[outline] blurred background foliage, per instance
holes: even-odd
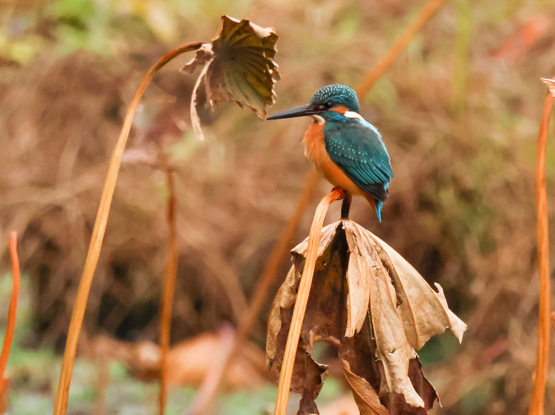
[[[533,171],[537,133],[545,88],[538,78],[555,76],[555,7],[550,0],[490,2],[454,0],[443,6],[361,103],[362,115],[380,129],[392,157],[394,176],[382,226],[364,201],[355,200],[351,217],[380,236],[412,263],[428,281],[442,284],[451,308],[470,325],[462,346],[447,335],[432,340],[421,352],[424,368],[443,400],[442,414],[522,414],[528,409],[536,352],[538,294]],[[368,1],[219,0],[0,0],[0,244],[3,248],[0,323],[5,327],[9,289],[8,231],[17,230],[20,236],[20,257],[25,278],[14,349],[8,365],[12,380],[9,408],[18,414],[50,412],[71,310],[109,160],[127,106],[143,74],[167,50],[185,42],[212,40],[222,14],[277,28],[281,80],[276,87],[278,101],[269,113],[306,103],[320,86],[337,82],[356,87],[424,3],[395,0]],[[218,329],[223,322],[236,323],[252,293],[253,286],[280,231],[293,212],[311,166],[303,157],[301,139],[307,120],[263,124],[252,112],[228,104],[213,112],[200,108],[206,141],[200,144],[192,133],[188,117],[190,94],[196,78],[177,73],[188,57],[166,67],[149,88],[141,105],[120,175],[105,240],[88,307],[82,344],[91,345],[100,333],[127,342],[156,341],[160,292],[166,256],[165,173],[152,168],[157,146],[162,145],[177,167],[179,267],[172,334],[175,343]],[[147,414],[155,408],[156,386],[131,378],[120,363],[110,363],[104,406],[112,413]],[[96,384],[98,351],[83,345],[70,398],[70,413],[90,413],[101,397]],[[275,391],[269,386],[259,391],[230,393],[219,405],[221,413],[262,412],[269,408]],[[308,233],[313,209],[330,187],[322,180],[296,238],[300,242]],[[169,413],[183,411],[195,393],[190,389],[172,391]],[[555,146],[547,145],[548,194],[555,195]],[[550,365],[546,413],[555,409],[555,365]],[[263,348],[268,305],[251,339]],[[340,397],[344,390],[340,380],[330,383],[329,399]],[[338,205],[330,210],[329,221],[338,218]],[[555,199],[551,197],[548,210],[553,220]]]

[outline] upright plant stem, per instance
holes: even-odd
[[[323,224],[329,205],[334,201],[344,197],[344,192],[340,189],[334,188],[331,193],[322,200],[318,206],[313,220],[309,235],[307,252],[303,271],[299,286],[285,349],[280,375],[275,409],[273,415],[285,415],[287,406],[295,358],[311,286],[318,254],[318,249],[320,242],[320,237]]]
[[[10,301],[7,326],[2,349],[0,356],[0,414],[4,414],[6,411],[7,391],[9,382],[7,378],[4,378],[5,370],[10,352],[12,342],[15,328],[15,323],[19,289],[20,285],[20,269],[17,251],[17,232],[11,232],[10,236],[9,247],[12,265],[12,293]]]
[[[54,405],[54,415],[62,415],[66,414],[68,397],[78,340],[81,329],[90,289],[100,253],[103,239],[106,228],[112,199],[123,154],[127,140],[140,99],[155,74],[171,60],[183,53],[196,50],[202,46],[202,41],[183,45],[169,52],[153,65],[142,80],[128,109],[120,135],[111,159],[99,206],[83,272],[79,286],[69,329],[56,397]]]
[[[166,172],[168,192],[167,217],[169,232],[169,254],[164,281],[162,301],[161,301],[160,336],[161,356],[159,402],[159,411],[160,415],[164,415],[167,399],[167,358],[170,347],[170,343],[171,321],[177,269],[178,257],[176,238],[176,221],[175,217],[176,205],[176,201],[175,182],[173,172],[168,166]]]
[[[17,306],[20,283],[20,269],[17,251],[17,232],[11,232],[9,244],[12,267],[12,293],[10,301],[8,316],[8,320],[2,350],[0,357],[0,383],[4,378],[4,374],[10,352],[12,342],[14,333]]]
[[[548,368],[550,327],[550,296],[549,251],[547,204],[545,168],[545,159],[549,122],[553,101],[552,93],[548,92],[544,102],[541,124],[538,139],[536,170],[537,227],[538,241],[539,271],[540,286],[539,291],[539,318],[537,364],[534,386],[529,415],[544,415],[544,398]]]
[[[397,57],[406,47],[412,40],[418,31],[435,13],[447,0],[429,0],[408,26],[388,52],[376,65],[374,69],[366,75],[357,90],[358,96],[363,96],[373,87],[376,82],[391,65]]]
[[[456,0],[457,15],[456,39],[453,54],[453,64],[454,68],[453,79],[453,89],[451,99],[451,107],[455,114],[460,115],[464,109],[467,98],[469,67],[469,52],[471,44],[473,23],[472,18],[472,8],[469,0]]]

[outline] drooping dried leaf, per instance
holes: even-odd
[[[344,274],[347,264],[345,235],[336,225],[324,228],[320,246],[320,255],[316,264],[314,277],[301,334],[301,338],[296,354],[291,386],[291,390],[302,395],[298,414],[311,414],[318,413],[314,402],[322,386],[327,367],[316,362],[311,356],[314,344],[319,341],[325,341],[338,346],[345,329],[344,316],[344,292],[346,288]],[[293,311],[293,307],[305,260],[303,254],[306,254],[306,243],[302,243],[293,250],[293,266],[274,301],[268,324],[267,353],[267,368],[275,364],[280,371]],[[332,238],[336,231],[343,234],[343,238]],[[336,244],[342,244],[344,249],[337,249]]]
[[[397,414],[425,415],[438,398],[435,390],[425,377],[422,371],[418,358],[410,359],[408,376],[414,388],[423,401],[426,407],[414,407],[408,404],[403,394],[390,392],[386,380],[384,362],[376,358],[377,352],[377,346],[375,341],[368,341],[374,339],[371,321],[367,319],[360,333],[351,338],[344,338],[339,349],[339,358],[347,362],[353,374],[362,378],[376,391],[382,405],[388,408],[388,413]],[[365,405],[357,400],[361,414],[366,410]],[[353,396],[358,393],[353,389]]]
[[[361,415],[388,415],[389,413],[386,407],[382,405],[376,392],[370,385],[367,380],[355,374],[350,367],[349,362],[340,358],[340,362],[346,379],[353,394],[356,403],[359,409]]]
[[[282,328],[282,309],[288,309],[292,307],[296,298],[296,287],[298,286],[301,275],[295,266],[292,266],[284,282],[280,288],[273,302],[268,321],[267,331],[266,352],[266,366],[269,371],[271,369],[277,350],[277,346],[278,336]]]
[[[321,390],[327,375],[328,366],[326,365],[317,363],[308,352],[302,350],[302,342],[296,354],[295,359],[295,365],[296,369],[293,374],[291,385],[291,391],[301,394],[298,415],[303,415],[318,414],[318,410],[316,406],[315,401]]]
[[[213,105],[221,102],[236,101],[240,106],[245,105],[251,108],[259,118],[266,118],[266,106],[274,104],[275,95],[273,88],[275,83],[279,78],[278,67],[274,60],[276,52],[275,45],[278,38],[273,29],[260,27],[247,20],[239,21],[223,15],[221,26],[217,36],[212,43],[215,57],[209,66],[207,77],[207,90],[209,102]]]
[[[282,331],[282,324],[289,323],[293,310],[293,306],[296,300],[297,292],[304,265],[304,256],[306,255],[308,246],[307,239],[293,249],[294,257],[294,264],[288,273],[284,282],[275,297],[268,321],[266,349],[267,353],[267,368],[270,369],[276,354],[278,337],[281,331],[287,335],[288,327]],[[329,255],[324,255],[324,251],[328,248],[334,237],[338,226],[330,225],[323,228],[321,234],[320,245],[318,249],[319,260],[316,265],[316,272],[323,267],[323,261],[329,257]],[[286,343],[284,343],[281,351],[282,353]],[[287,310],[286,314],[281,310]],[[309,341],[308,344],[314,344]]]
[[[338,222],[331,224],[326,226],[322,228],[321,233],[320,240],[320,244],[318,250],[318,256],[322,256],[324,252],[329,246],[336,234]],[[307,238],[295,247],[292,251],[292,253],[297,254],[304,257],[307,253],[308,247],[308,238]]]
[[[397,297],[394,287],[391,282],[390,276],[384,267],[376,249],[370,232],[351,221],[343,221],[346,233],[352,240],[356,241],[356,245],[349,245],[352,256],[353,251],[364,254],[367,259],[363,273],[369,280],[370,288],[370,314],[379,358],[383,361],[387,388],[389,392],[404,394],[407,402],[415,407],[423,407],[424,403],[413,387],[408,376],[409,361],[417,356],[414,350],[408,343],[403,324],[397,309]]]
[[[410,361],[409,368],[409,377],[414,387],[417,392],[423,399],[425,406],[426,411],[432,409],[434,402],[437,401],[441,404],[438,397],[437,392],[433,386],[424,375],[422,369],[422,365],[418,357]]]
[[[374,263],[372,267],[371,282],[371,288],[370,311],[379,358],[383,362],[387,387],[388,392],[403,394],[406,400],[412,407],[424,407],[424,403],[415,390],[408,376],[409,361],[417,356],[414,350],[409,344],[403,328],[403,324],[396,308],[396,297],[388,274],[380,261],[378,254],[374,251],[371,251]]]
[[[195,107],[197,91],[204,76],[208,102],[211,108],[220,103],[227,102],[235,102],[241,107],[246,106],[250,108],[263,120],[266,116],[266,107],[273,104],[275,100],[274,84],[280,79],[277,65],[275,61],[277,35],[273,28],[263,28],[254,24],[247,19],[239,21],[228,16],[222,16],[221,24],[216,35],[211,44],[204,45],[196,53],[195,58],[183,67],[182,72],[191,73],[199,66],[204,65],[204,69],[195,85],[191,106],[191,113],[196,134],[201,140],[202,134]]]
[[[404,301],[410,304],[414,325],[424,320],[418,314],[424,310],[434,311],[430,319],[438,318],[442,323],[430,325],[441,332],[447,327],[462,336],[465,326],[448,308],[441,290],[437,294],[425,282],[398,254],[368,231],[351,221],[343,220],[322,229],[318,258],[296,357],[291,389],[302,394],[300,413],[318,413],[314,401],[321,387],[324,375],[324,367],[317,364],[311,356],[314,343],[321,341],[334,345],[338,350],[344,372],[362,414],[382,414],[385,408],[392,414],[425,415],[437,398],[437,394],[422,372],[416,353],[407,338],[407,328],[416,339],[420,330],[412,328],[400,309]],[[271,365],[274,361],[279,370],[282,360],[297,290],[301,276],[307,244],[306,240],[293,250],[293,266],[275,299],[269,322],[267,350],[267,362]],[[418,286],[423,291],[424,303],[414,307],[413,291],[417,292]],[[416,284],[410,281],[415,277],[420,278]],[[422,280],[426,287],[420,287]]]
[[[345,336],[350,338],[356,333],[360,332],[368,313],[368,306],[370,299],[370,280],[366,272],[371,269],[371,254],[368,250],[368,246],[364,244],[359,244],[357,233],[346,231],[346,237],[350,252],[349,260],[349,264],[346,276],[348,283],[347,312],[347,324]]]
[[[435,292],[427,283],[423,277],[400,255],[386,243],[373,234],[369,233],[382,262],[388,270],[395,288],[399,304],[398,311],[402,318],[407,338],[412,347],[418,350],[434,335],[443,333],[446,328],[450,329],[460,342],[467,326],[450,311],[441,289],[437,283],[439,293]]]
[[[391,414],[422,415],[426,415],[430,409],[432,409],[434,402],[439,400],[436,392],[434,388],[424,375],[418,357],[417,357],[409,361],[409,379],[420,397],[422,397],[424,403],[424,407],[414,407],[407,402],[403,394],[395,393],[389,393],[387,396],[387,403],[385,403]]]
[[[192,74],[196,69],[199,66],[203,67],[214,58],[214,53],[212,50],[212,45],[207,43],[201,46],[196,52],[194,58],[182,67],[181,71],[188,74]]]
[[[435,293],[447,314],[449,319],[449,329],[453,334],[459,341],[461,344],[463,337],[464,333],[467,329],[467,325],[450,310],[447,303],[442,287],[436,282],[435,285],[438,290],[439,291]]]
[[[554,98],[555,98],[555,80],[545,78],[541,78],[542,82],[543,82],[548,86],[549,90]]]

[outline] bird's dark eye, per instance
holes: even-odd
[[[332,103],[328,101],[329,102],[327,102],[324,104],[326,108],[330,108],[332,107]]]

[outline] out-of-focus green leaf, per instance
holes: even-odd
[[[241,21],[222,15],[222,21],[215,39],[197,52],[195,59],[185,65],[182,71],[191,74],[197,66],[206,65],[200,75],[194,90],[192,98],[191,113],[193,126],[199,138],[203,139],[196,111],[196,104],[197,88],[201,85],[201,80],[204,76],[208,102],[213,110],[215,105],[224,102],[235,102],[241,107],[246,106],[252,109],[260,119],[264,119],[266,115],[266,107],[275,103],[274,83],[279,79],[278,66],[274,60],[276,52],[275,46],[277,39],[274,29],[259,27],[246,19]]]
[[[0,35],[0,56],[4,57],[12,61],[17,62],[23,65],[27,65],[31,63],[37,54],[39,53],[45,42],[41,37],[32,35],[23,36],[10,42],[6,36]]]

